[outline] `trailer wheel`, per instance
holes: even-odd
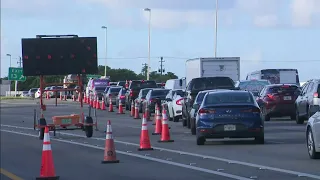
[[[89,126],[84,126],[85,130],[86,137],[91,138],[93,135],[93,126],[91,125]]]

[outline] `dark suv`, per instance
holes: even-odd
[[[258,103],[260,107],[265,121],[270,121],[271,116],[272,117],[279,117],[290,116],[293,121],[296,117],[295,112],[295,102],[297,98],[300,93],[300,89],[297,85],[289,84],[271,84],[273,85],[268,85],[264,87],[258,95],[257,99],[257,103]]]
[[[186,88],[184,99],[184,101],[182,105],[182,119],[184,127],[185,125],[189,128],[191,127],[190,124],[190,117],[189,113],[192,108],[195,98],[200,91],[218,89],[237,89],[234,82],[231,78],[227,77],[202,77],[200,78],[195,78],[191,80],[188,84]],[[181,81],[180,84],[182,84]]]
[[[139,93],[141,89],[148,88],[157,88],[157,85],[155,81],[149,80],[133,80],[129,82],[129,86],[127,91],[126,92],[125,97],[126,95],[126,110],[131,110],[131,105],[132,101],[133,101],[137,98]]]

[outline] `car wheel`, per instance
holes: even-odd
[[[296,124],[303,124],[304,123],[304,119],[303,118],[299,116],[299,112],[297,108],[296,109]]]
[[[194,121],[192,122],[191,123],[191,133],[192,135],[196,135],[196,127],[194,126],[196,126]]]
[[[187,119],[187,128],[190,129],[191,127],[190,116],[188,114]]]
[[[205,137],[197,137],[197,141],[196,139],[197,143],[197,145],[204,145],[206,140]]]
[[[185,117],[184,119],[183,117],[182,122],[183,127],[187,126],[187,121]]]
[[[315,143],[314,141],[312,132],[310,128],[308,128],[307,133],[307,145],[309,157],[312,159],[320,159],[320,153],[315,151]]]
[[[169,121],[173,121],[174,119],[174,115],[173,113],[173,117],[170,117],[170,115],[168,107],[166,107],[167,116],[168,118],[169,116],[168,120],[169,118]],[[173,112],[173,111],[172,110],[172,112]]]
[[[265,142],[265,140],[264,135],[260,135],[262,136],[255,137],[255,142],[258,144],[264,144]]]
[[[266,110],[267,109],[263,108],[263,115],[264,121],[270,121],[270,116],[266,114]]]

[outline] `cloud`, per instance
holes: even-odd
[[[313,21],[313,19],[316,15],[320,15],[320,1],[318,0],[292,0],[291,6],[290,7],[292,11],[292,24],[295,26],[308,26],[312,25]]]

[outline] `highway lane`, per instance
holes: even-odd
[[[192,170],[175,166],[165,165],[164,164],[129,156],[118,154],[119,164],[100,164],[103,157],[103,150],[80,146],[72,144],[55,141],[52,138],[52,147],[56,174],[61,177],[62,180],[83,180],[92,179],[96,180],[113,179],[125,180],[130,179],[134,180],[149,179],[155,180],[158,179],[182,179],[220,179],[224,180],[229,178],[224,178],[219,176],[207,173],[195,172]],[[1,167],[13,173],[22,179],[34,179],[39,175],[40,171],[42,147],[42,141],[40,141],[35,137],[17,134],[10,132],[1,131]]]
[[[151,136],[153,147],[165,148],[160,151],[148,152],[150,156],[168,160],[185,164],[190,164],[204,168],[210,167],[213,170],[221,170],[224,172],[246,177],[256,177],[259,179],[267,179],[267,177],[286,179],[305,179],[298,176],[299,172],[320,175],[320,161],[313,161],[308,158],[305,146],[304,131],[305,126],[297,125],[293,122],[289,121],[278,122],[266,122],[266,135],[267,143],[264,145],[256,145],[249,141],[243,141],[239,142],[235,141],[218,142],[216,141],[200,147],[195,145],[195,137],[191,135],[186,128],[182,128],[181,123],[176,123],[170,122],[172,138],[176,141],[174,143],[162,144],[156,142],[160,136]],[[118,115],[104,111],[98,111],[99,131],[95,131],[95,136],[99,139],[86,139],[79,137],[69,137],[76,134],[82,137],[84,133],[80,131],[71,131],[63,132],[57,136],[63,139],[70,139],[77,142],[85,143],[103,146],[104,135],[103,128],[107,120],[111,119],[116,140],[117,150],[136,152],[136,145],[139,144],[139,137],[141,124],[141,120],[135,120],[127,115]],[[17,113],[10,110],[12,108],[1,108],[1,124],[32,128],[32,104],[18,110],[24,114],[17,118]],[[48,107],[46,114],[49,117],[58,113],[63,114],[67,114],[79,111],[79,109],[75,102],[71,102],[69,106]],[[278,168],[273,171],[260,169],[262,165],[295,171],[287,173],[279,172]],[[188,152],[188,155],[181,155],[176,151],[181,151]],[[228,163],[227,159],[242,161]],[[153,126],[149,125],[149,131],[153,131]],[[24,131],[31,131],[25,129],[19,130]],[[203,160],[203,156],[209,156]],[[245,164],[245,162],[254,164]],[[254,165],[259,164],[259,166]]]

